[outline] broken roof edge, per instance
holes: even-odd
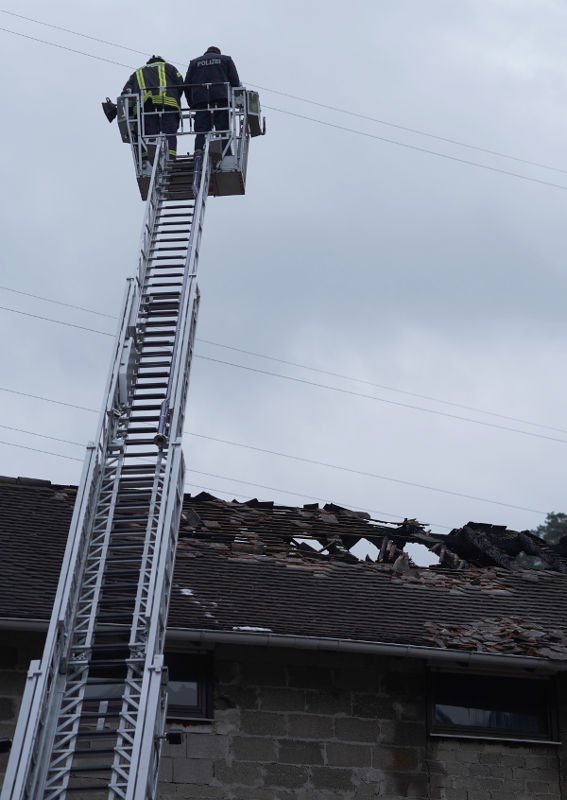
[[[494,667],[552,673],[567,672],[567,660],[555,660],[537,657],[479,653],[415,645],[406,645],[374,641],[276,634],[269,632],[234,632],[194,629],[167,628],[167,639],[171,641],[205,645],[222,644],[275,647],[292,649],[315,650],[381,655],[403,658],[411,658],[459,666],[482,667]]]
[[[479,653],[415,645],[409,645],[361,640],[276,634],[269,632],[241,632],[172,628],[168,627],[166,633],[166,641],[177,643],[183,642],[210,646],[217,644],[276,647],[280,648],[380,655],[402,658],[411,658],[458,666],[512,669],[544,673],[560,673],[567,672],[567,660],[554,660],[537,657]],[[36,619],[24,620],[16,618],[0,618],[0,631],[12,631],[47,633],[48,621]]]

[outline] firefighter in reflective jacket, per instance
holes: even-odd
[[[175,157],[177,148],[177,138],[176,134],[179,126],[183,85],[182,76],[175,67],[158,56],[151,56],[146,65],[135,71],[124,86],[123,94],[129,91],[140,95],[144,116],[144,130],[146,136],[156,136],[160,133],[164,133],[167,138],[169,156]],[[147,152],[143,157],[148,158]]]
[[[219,48],[211,46],[203,55],[191,61],[185,79],[185,94],[189,107],[195,111],[194,128],[197,133],[195,144],[195,151],[203,150],[205,139],[205,133],[214,129],[219,130],[228,130],[229,126],[228,97],[227,83],[232,87],[240,86],[240,81],[236,67],[231,57],[223,54]]]

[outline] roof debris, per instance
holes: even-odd
[[[193,498],[186,497],[186,512],[180,528],[180,538],[214,541],[231,553],[243,552],[288,557],[291,563],[298,555],[304,560],[324,558],[352,563],[363,561],[368,563],[397,565],[396,571],[405,571],[416,566],[403,550],[409,544],[420,544],[439,558],[439,563],[428,567],[460,570],[493,566],[511,570],[542,569],[567,574],[567,545],[548,545],[529,531],[517,532],[502,526],[471,522],[447,535],[432,533],[414,519],[405,519],[400,524],[371,519],[367,513],[353,511],[334,504],[306,504],[302,509],[251,500],[243,503],[234,500],[228,503],[206,493],[202,493]],[[370,557],[371,548],[356,547],[366,541],[374,545],[379,552],[375,559]]]
[[[484,618],[468,624],[445,624],[426,621],[425,626],[430,633],[436,645],[440,647],[483,653],[501,654],[504,645],[508,654],[546,657],[563,661],[567,660],[567,632],[565,628],[544,630],[519,616],[511,616],[503,618]]]
[[[442,649],[466,653],[536,656],[558,663],[567,660],[567,540],[553,547],[529,532],[508,531],[505,527],[470,522],[446,535],[431,532],[413,518],[391,524],[339,506],[310,504],[298,508],[257,501],[227,502],[203,493],[184,500],[168,624],[169,629],[226,633],[253,632],[279,636],[384,643]],[[0,478],[0,627],[3,620],[46,621],[54,597],[76,490],[42,481]],[[417,543],[438,557],[438,563],[418,568],[406,550]]]

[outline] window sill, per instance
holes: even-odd
[[[166,726],[177,725],[183,724],[184,725],[198,725],[202,726],[207,725],[213,725],[214,719],[212,718],[196,717],[177,715],[167,716],[166,722]]]
[[[479,740],[494,742],[500,742],[520,744],[527,744],[548,745],[559,746],[563,743],[559,740],[517,737],[500,735],[493,735],[481,733],[464,733],[430,732],[427,734],[432,738],[447,738],[456,739]]]

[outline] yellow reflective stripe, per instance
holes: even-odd
[[[162,97],[155,95],[150,95],[151,100],[153,101],[154,105],[159,105],[170,106],[176,110],[180,110],[180,104],[175,98],[165,95]]]
[[[136,75],[139,87],[142,91],[143,95],[143,102],[145,103],[146,100],[151,97],[151,93],[147,91],[146,87],[145,80],[143,73],[143,69],[136,70]]]
[[[166,87],[167,85],[165,69],[165,64],[162,62],[158,64],[158,79],[160,84],[159,97],[165,99],[166,95]]]
[[[179,101],[175,98],[167,95],[167,78],[165,68],[165,62],[157,62],[148,66],[157,67],[158,71],[159,90],[156,94],[147,89],[142,69],[136,70],[136,75],[140,89],[143,91],[143,102],[149,99],[156,105],[159,104],[169,106],[179,111],[181,107]]]

